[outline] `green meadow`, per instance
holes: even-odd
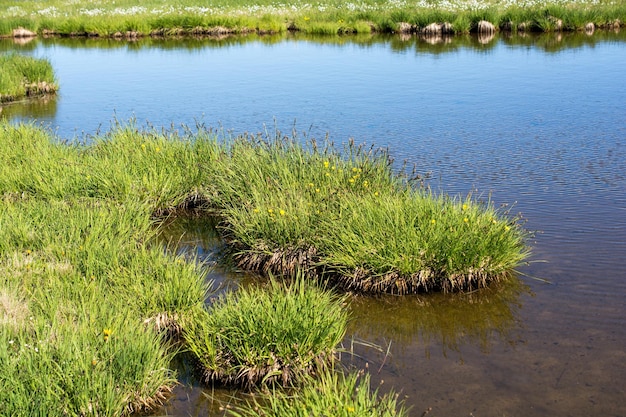
[[[324,388],[298,391],[305,404],[316,392],[339,407],[344,397],[353,399],[345,410],[378,410],[388,416],[406,412],[392,395],[378,401],[366,378],[337,373],[336,360],[349,318],[345,297],[337,294],[340,288],[366,293],[389,292],[399,294],[430,291],[464,291],[505,279],[527,256],[526,233],[517,221],[485,201],[434,194],[415,177],[395,171],[387,153],[349,143],[341,149],[285,136],[224,138],[202,128],[165,131],[119,123],[87,144],[62,140],[31,124],[14,125],[2,120],[0,127],[0,394],[1,415],[127,415],[152,409],[165,400],[177,381],[169,363],[183,349],[195,359],[201,380],[251,389],[261,386],[297,387],[316,374]],[[242,268],[276,277],[266,283],[212,298],[213,284],[206,279],[207,269],[195,260],[177,256],[157,239],[160,224],[170,216],[182,215],[188,210],[218,219],[218,231],[230,249],[227,255]],[[282,416],[280,394],[265,403]]]
[[[6,0],[0,0],[0,35],[11,36],[16,33],[25,34],[24,30],[43,35],[64,35],[118,37],[198,35],[220,35],[228,33],[278,33],[290,31],[330,35],[357,33],[426,32],[434,30],[428,25],[447,23],[444,31],[457,34],[484,30],[481,21],[492,23],[494,29],[531,31],[592,30],[596,28],[620,28],[626,20],[626,4],[612,0],[599,0],[592,2],[580,0],[477,1],[473,0],[420,0],[416,1],[396,0],[364,0],[357,2],[347,2],[332,0],[309,2],[298,0],[279,2],[264,0],[243,1],[239,0],[222,0],[208,4],[194,0],[183,0],[173,3],[160,0],[137,1],[119,0],[90,1],[77,3],[71,0],[22,1],[18,3]]]

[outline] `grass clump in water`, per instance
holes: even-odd
[[[0,104],[15,101],[27,97],[32,97],[55,93],[58,88],[55,79],[52,67],[49,61],[42,59],[34,58],[12,53],[0,54]]]
[[[401,417],[408,416],[408,410],[403,403],[398,401],[398,395],[391,392],[381,396],[376,388],[373,392],[370,386],[370,374],[359,372],[353,372],[346,374],[330,370],[322,373],[318,378],[312,379],[300,389],[290,393],[274,391],[270,394],[262,394],[261,399],[233,410],[230,414],[239,417],[265,416],[270,417],[298,417],[323,416],[346,417],[354,416]]]
[[[236,250],[235,257],[242,268],[290,275],[298,268],[304,267],[312,276],[326,276],[345,287],[367,292],[389,292],[401,294],[435,290],[456,291],[486,286],[489,282],[501,279],[528,256],[524,232],[514,218],[510,219],[487,203],[482,204],[471,198],[461,200],[434,194],[426,188],[412,185],[406,178],[394,172],[388,154],[350,144],[342,153],[329,146],[321,150],[312,143],[309,149],[289,139],[263,140],[250,138],[237,141],[230,147],[228,161],[215,176],[226,237]]]
[[[215,301],[208,311],[185,335],[190,350],[198,359],[205,382],[215,381],[247,387],[277,383],[286,386],[301,381],[304,376],[322,371],[332,365],[336,347],[344,336],[347,324],[347,313],[343,305],[345,300],[313,285],[301,276],[290,283],[280,283],[272,279],[266,288],[258,287],[243,288],[234,293],[227,293]]]

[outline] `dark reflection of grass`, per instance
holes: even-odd
[[[269,35],[246,34],[215,37],[156,38],[148,37],[137,39],[130,42],[124,39],[94,38],[61,38],[37,39],[17,48],[21,50],[31,50],[39,44],[46,45],[60,45],[73,49],[82,49],[86,48],[136,50],[150,49],[169,50],[185,50],[192,51],[228,47],[258,42],[269,45],[285,42],[298,41],[315,42],[323,45],[341,47],[347,45],[357,45],[364,48],[380,46],[387,46],[394,52],[403,53],[407,51],[436,55],[465,49],[480,51],[490,51],[502,42],[509,46],[516,46],[542,49],[546,52],[553,53],[572,48],[591,47],[604,42],[626,42],[626,31],[597,30],[591,36],[579,31],[550,33],[499,33],[490,38],[481,37],[477,35],[431,36],[408,35],[403,36],[384,34],[359,34],[347,36],[327,36],[298,33],[288,33]],[[0,50],[12,50],[17,49],[12,41],[0,40]]]
[[[350,304],[353,319],[347,333],[361,339],[374,341],[383,340],[391,341],[397,347],[406,348],[414,344],[435,345],[441,346],[444,353],[448,351],[459,351],[464,344],[474,344],[487,351],[493,341],[499,339],[509,340],[512,334],[520,325],[517,313],[521,306],[521,298],[530,291],[516,276],[506,281],[495,284],[488,288],[467,294],[435,294],[400,297],[387,296],[375,297],[355,297]]]

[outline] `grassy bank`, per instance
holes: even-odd
[[[28,36],[33,33],[66,35],[130,37],[142,36],[217,35],[228,33],[276,33],[288,31],[301,31],[306,33],[332,35],[350,33],[395,32],[427,32],[436,29],[429,24],[449,23],[444,30],[454,33],[467,33],[471,31],[480,31],[479,22],[486,21],[494,25],[495,29],[534,31],[577,30],[589,29],[591,23],[596,27],[620,27],[626,20],[626,5],[621,1],[601,0],[591,3],[580,0],[515,1],[499,2],[492,0],[477,2],[467,0],[406,2],[402,0],[366,0],[355,3],[330,0],[311,3],[299,0],[282,3],[259,0],[250,1],[224,0],[207,5],[196,0],[184,0],[172,5],[160,0],[139,2],[126,0],[118,1],[109,0],[77,6],[75,2],[67,0],[22,1],[18,4],[5,0],[0,0],[0,36]]]
[[[150,236],[150,214],[146,205],[77,199],[57,200],[5,193],[0,208],[0,267],[3,279],[0,283],[0,391],[1,415],[14,416],[39,415],[94,415],[117,416],[152,408],[160,403],[175,384],[175,375],[168,367],[175,351],[162,342],[166,331],[181,325],[192,310],[202,308],[206,287],[201,278],[202,274],[194,264],[183,263],[165,254],[161,248],[144,246],[141,242]]]
[[[57,90],[57,86],[51,64],[47,60],[34,58],[11,53],[7,54],[0,54],[0,104],[15,101],[27,97],[33,97],[53,93]]]

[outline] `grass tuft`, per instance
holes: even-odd
[[[306,375],[319,372],[332,365],[335,353],[334,348],[342,341],[347,325],[347,313],[343,306],[345,299],[311,284],[300,275],[292,283],[280,283],[272,278],[266,288],[259,287],[243,288],[235,293],[228,293],[216,300],[202,319],[195,321],[195,325],[184,336],[190,350],[198,359],[204,381],[208,383],[214,381],[246,387],[278,383],[284,386],[296,383]]]
[[[14,101],[28,97],[34,97],[49,94],[54,94],[58,88],[50,62],[44,59],[40,59],[24,56],[14,53],[5,53],[0,55],[0,104]]]
[[[331,415],[337,417],[364,416],[391,417],[396,416],[408,416],[408,410],[393,391],[381,396],[377,388],[372,391],[369,373],[353,372],[346,374],[330,370],[322,373],[318,378],[310,380],[302,389],[287,393],[277,390],[268,394],[262,394],[260,399],[231,411],[230,415],[241,417],[253,416],[284,417],[327,416]]]

